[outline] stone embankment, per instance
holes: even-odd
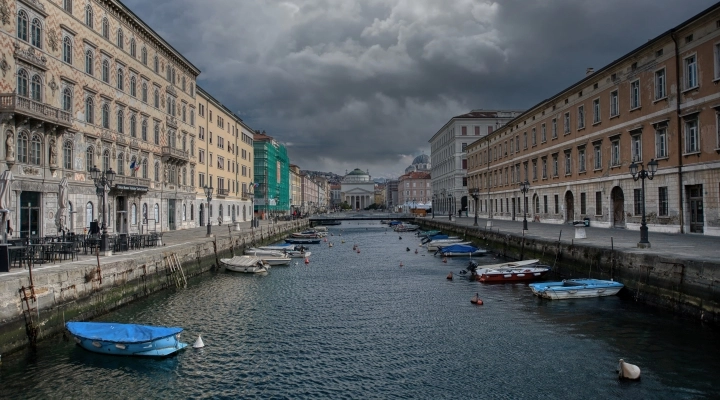
[[[176,255],[186,278],[197,276],[218,267],[218,259],[241,254],[246,246],[282,240],[288,232],[297,230],[307,225],[306,219],[265,226],[259,229],[246,228],[241,231],[230,231],[225,227],[213,227],[218,236],[205,238],[205,228],[165,233],[163,246],[143,249],[106,257],[84,256],[79,261],[37,265],[32,270],[32,284],[28,269],[13,269],[8,273],[0,274],[0,355],[17,350],[62,331],[66,321],[91,319],[135,300],[165,289],[177,287],[177,274],[170,268],[168,259]]]
[[[556,230],[551,238],[549,228],[534,224],[531,228],[532,236],[524,235],[516,229],[509,229],[506,222],[502,230],[470,226],[469,219],[459,223],[438,219],[423,219],[416,222],[422,225],[468,237],[495,253],[515,259],[538,258],[544,263],[552,266],[556,278],[581,278],[613,279],[626,285],[620,294],[639,302],[669,310],[677,314],[716,325],[720,322],[720,263],[712,246],[713,238],[693,237],[686,235],[664,238],[669,242],[683,242],[677,248],[689,248],[684,252],[672,250],[673,245],[659,245],[657,249],[639,250],[631,248],[627,242],[635,243],[637,232],[613,232],[599,227],[593,232],[605,234],[601,245],[598,239],[591,242],[573,239],[573,227],[564,226],[564,237],[560,237]],[[611,238],[612,234],[621,236],[624,246],[618,246],[617,237],[614,246]],[[709,242],[703,246],[699,243],[693,246],[693,241]],[[563,226],[554,225],[555,229],[562,229]]]

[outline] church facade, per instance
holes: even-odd
[[[375,184],[371,179],[370,174],[357,168],[345,175],[341,183],[341,197],[342,201],[350,205],[353,210],[359,210],[364,209],[375,203]]]

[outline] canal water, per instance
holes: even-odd
[[[4,356],[0,368],[0,398],[95,398],[110,399],[161,398],[364,399],[413,398],[438,399],[513,398],[584,399],[588,398],[677,399],[716,398],[720,395],[720,354],[717,331],[617,297],[559,301],[538,300],[524,284],[488,285],[462,279],[446,280],[449,271],[462,271],[468,260],[450,259],[447,264],[418,247],[419,241],[412,233],[397,234],[378,224],[354,223],[330,228],[329,242],[311,246],[310,263],[274,268],[265,277],[224,272],[210,273],[191,281],[188,288],[154,295],[104,316],[98,320],[185,327],[183,339],[191,344],[199,333],[207,346],[201,350],[188,349],[177,356],[161,360],[106,356],[90,353],[59,337],[43,341],[36,352],[22,352]],[[619,357],[642,368],[642,378],[639,382],[618,382],[616,368]],[[485,305],[472,305],[469,300],[477,291]],[[490,256],[476,259],[485,264],[501,262]],[[356,243],[361,252],[351,250]]]

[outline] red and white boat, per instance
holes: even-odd
[[[539,260],[534,259],[487,266],[478,274],[477,281],[488,283],[513,282],[526,282],[540,279],[546,275],[550,270],[549,266],[539,264]]]

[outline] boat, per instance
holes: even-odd
[[[278,257],[276,256],[272,256],[268,255],[266,256],[259,256],[262,260],[264,262],[270,265],[270,266],[289,265],[292,259],[290,257],[282,255]]]
[[[292,233],[289,235],[293,238],[309,238],[314,239],[323,237],[324,236],[316,232],[301,232],[299,233]]]
[[[284,239],[286,243],[297,244],[319,244],[321,240],[320,238],[299,238],[289,237],[285,239]]]
[[[421,244],[425,244],[435,240],[437,240],[458,239],[460,237],[454,236],[450,236],[442,234],[437,234],[439,235],[427,236],[421,240]]]
[[[435,251],[442,247],[445,247],[454,244],[459,244],[461,243],[468,244],[468,242],[458,238],[459,239],[445,239],[433,241],[426,243],[425,245],[428,251]]]
[[[452,257],[475,256],[481,256],[488,252],[487,250],[481,249],[468,244],[454,244],[449,246],[443,247],[436,252],[436,254],[439,253],[444,257]]]
[[[311,252],[305,250],[303,246],[290,245],[288,246],[268,246],[273,248],[271,249],[264,247],[246,249],[244,254],[257,256],[264,259],[267,257],[279,257],[302,258],[311,256]]]
[[[428,231],[419,231],[415,234],[420,237],[424,237],[433,236],[441,234],[441,231],[437,230],[430,230]]]
[[[395,225],[393,228],[394,231],[399,232],[407,232],[416,231],[419,229],[419,225],[407,224],[398,224],[400,225]]]
[[[171,355],[187,347],[187,343],[180,342],[180,334],[184,328],[115,323],[111,322],[67,322],[66,327],[80,347],[92,352],[105,354],[131,356],[163,357]]]
[[[283,257],[284,255],[283,251],[277,250],[269,250],[253,248],[249,248],[244,251],[245,255],[249,255],[258,257],[262,258],[266,256],[277,257]]]
[[[270,266],[258,257],[245,255],[246,256],[238,256],[228,259],[229,258],[220,259],[220,263],[228,270],[236,272],[253,273],[265,273]]]
[[[488,283],[519,282],[524,282],[536,280],[543,278],[550,270],[549,266],[538,264],[540,260],[526,260],[529,261],[533,261],[533,263],[522,266],[506,266],[502,268],[487,268],[478,276],[477,280],[481,282]],[[518,264],[516,263],[507,263],[510,264]]]
[[[533,283],[529,285],[533,293],[538,296],[549,299],[561,299],[582,298],[611,296],[617,294],[625,285],[611,280],[585,279],[567,279],[559,282],[545,282]]]
[[[496,264],[486,265],[481,268],[479,266],[475,261],[470,261],[466,269],[470,274],[470,280],[479,280],[480,276],[486,272],[496,270],[507,268],[517,268],[531,266],[538,263],[540,261],[536,259],[532,259],[530,260],[526,260],[511,262]]]

